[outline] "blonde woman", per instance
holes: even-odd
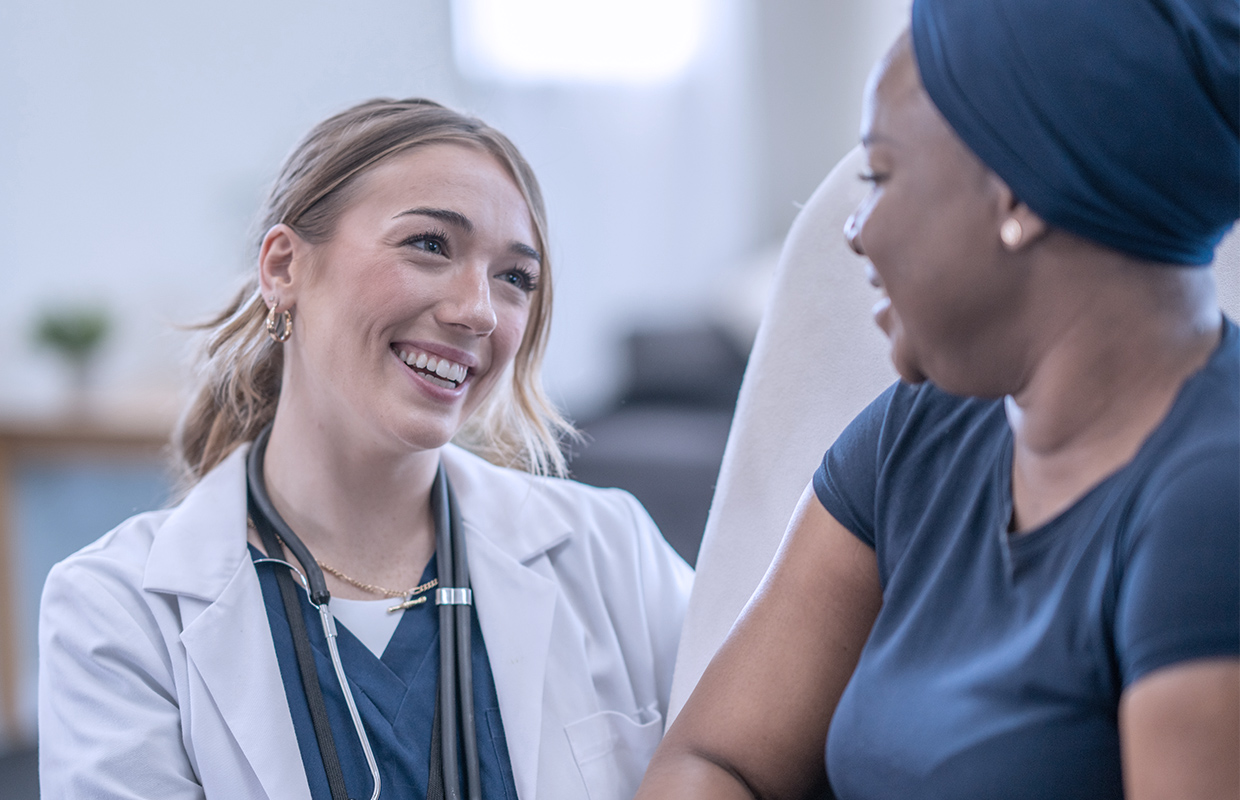
[[[280,798],[394,797],[587,798],[630,797],[659,738],[691,575],[632,496],[564,481],[559,440],[569,428],[540,390],[539,370],[552,310],[544,205],[530,167],[506,138],[481,122],[422,99],[361,103],[315,127],[287,160],[263,212],[256,275],[210,327],[201,384],[176,438],[189,491],[175,508],[139,515],[56,567],[47,581],[41,612],[40,753],[43,797]]]

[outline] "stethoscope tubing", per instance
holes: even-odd
[[[381,778],[376,759],[367,736],[352,693],[349,687],[337,645],[337,632],[333,616],[327,604],[321,604],[318,608],[336,677],[343,690],[343,694],[352,721],[363,749],[364,755],[373,780],[373,788],[371,800],[378,800],[381,787]]]
[[[440,754],[442,768],[443,796],[449,800],[456,800],[460,797],[458,752],[457,673],[454,661],[457,654],[456,641],[455,606],[441,603],[438,607],[440,640],[439,664]],[[437,476],[431,490],[436,500],[433,504],[436,535],[436,549],[439,574],[454,581],[457,577],[450,530],[449,501],[446,484]]]
[[[310,601],[316,608],[328,604],[330,597],[323,572],[303,542],[292,531],[272,503],[266,487],[263,466],[267,444],[271,431],[271,426],[267,425],[256,438],[247,457],[247,474],[250,491],[250,498],[257,506],[262,515],[302,565],[304,571],[303,576],[308,584],[307,590]]]
[[[459,673],[460,720],[464,752],[466,784],[470,800],[481,800],[480,762],[478,753],[472,670],[472,604],[452,605],[456,618],[457,646],[457,666]],[[454,562],[454,587],[470,587],[469,572],[463,524],[460,515],[459,506],[453,490],[445,475],[443,483],[449,518],[449,530],[456,533],[451,536]]]
[[[436,549],[441,585],[436,594],[440,625],[440,675],[436,716],[440,731],[439,744],[442,786],[428,786],[428,795],[439,789],[447,800],[460,800],[460,757],[456,743],[463,742],[468,800],[482,800],[472,680],[472,597],[464,532],[456,496],[441,464],[432,485],[431,502],[436,534]],[[281,558],[256,559],[255,563],[270,562],[288,567],[298,578],[312,605],[318,610],[334,671],[374,782],[371,800],[379,800],[381,775],[339,656],[335,621],[329,607],[330,597],[323,572],[305,545],[287,525],[269,499],[262,468],[271,427],[269,423],[256,438],[247,460],[248,498],[264,524],[259,529],[265,543],[270,535],[275,549],[283,542],[302,565],[302,571]],[[332,789],[333,799],[344,792],[342,774],[329,731],[320,732],[316,720],[316,737],[326,736],[330,741],[320,743],[326,770],[340,778]],[[301,665],[303,683],[318,679],[313,666]],[[432,785],[436,769],[432,764]],[[289,591],[296,591],[288,581]]]
[[[275,509],[267,492],[262,466],[271,429],[269,425],[262,430],[252,446],[247,461],[247,475],[249,486],[249,499],[254,502],[263,519],[289,548],[302,566],[302,571],[297,571],[310,602],[318,610],[333,667],[372,777],[372,792],[370,800],[379,800],[382,781],[369,739],[365,732],[337,647],[337,630],[329,606],[330,596],[322,570],[308,550]],[[287,564],[278,558],[272,560]]]

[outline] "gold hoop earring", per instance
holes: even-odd
[[[1010,217],[1002,223],[1000,230],[1000,237],[1003,243],[1009,248],[1015,248],[1020,244],[1023,238],[1023,229],[1020,222],[1015,218]]]
[[[291,334],[292,318],[291,308],[281,312],[277,312],[277,306],[273,303],[266,318],[266,329],[269,335],[275,342],[280,343],[287,341]]]

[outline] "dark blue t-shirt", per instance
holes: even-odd
[[[895,384],[860,415],[829,450],[813,481],[824,508],[875,551],[883,592],[883,607],[832,721],[826,752],[828,775],[840,800],[892,798],[1083,798],[1122,798],[1117,708],[1122,690],[1154,669],[1191,659],[1240,653],[1240,352],[1236,326],[1227,320],[1221,342],[1205,367],[1186,382],[1168,415],[1132,460],[1051,521],[1028,533],[1010,535],[1012,438],[1001,401],[957,398],[928,385]]]
[[[348,681],[381,772],[381,797],[424,799],[427,790],[433,717],[439,674],[438,610],[433,600],[405,611],[380,659],[341,623],[337,623],[337,644]],[[312,796],[316,800],[330,800],[330,792],[301,679],[286,614],[273,570],[286,568],[262,562],[257,567],[280,670]],[[517,800],[516,789],[488,657],[475,611],[472,626],[472,662],[475,714],[483,798],[487,800]],[[318,612],[299,588],[298,594],[336,747],[350,798],[370,798],[373,780],[336,677]],[[424,584],[436,576],[436,560],[433,556],[419,582]],[[261,558],[261,553],[251,547],[251,556]]]

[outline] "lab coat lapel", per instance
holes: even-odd
[[[548,667],[559,588],[555,581],[537,571],[549,550],[572,535],[567,527],[541,500],[537,478],[502,470],[451,444],[440,451],[460,504],[467,540],[470,573],[476,607],[493,674],[518,797],[537,798]]]
[[[258,579],[247,555],[245,540],[245,447],[240,448],[204,478],[166,520],[152,546],[142,586],[148,590],[178,595],[183,627],[180,638],[188,661],[191,736],[197,743],[209,742],[216,748],[226,746],[221,739],[233,738],[270,799],[309,797],[309,789],[285,695]],[[233,769],[215,752],[198,760],[201,768]],[[224,730],[211,728],[217,719],[208,712],[216,707]],[[235,776],[221,775],[224,784],[235,783]]]
[[[252,570],[240,570],[221,595],[188,624],[181,636],[191,670],[197,670],[207,694],[270,799],[309,797],[309,789],[276,658],[259,583]],[[191,698],[200,709],[208,698]]]
[[[557,592],[556,584],[515,559],[466,521],[470,573],[477,611],[492,669],[518,797],[533,799],[538,781],[539,750],[542,732],[545,683]]]

